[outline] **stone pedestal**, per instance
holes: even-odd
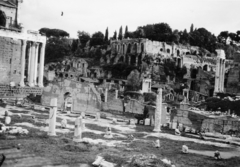
[[[57,98],[52,98],[50,104],[51,108],[49,114],[49,130],[48,135],[51,136],[55,136],[56,134],[55,129],[56,125],[56,121],[57,107]]]

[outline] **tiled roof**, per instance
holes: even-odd
[[[8,1],[0,0],[0,6],[4,6],[12,8],[17,8],[17,6],[12,2]]]

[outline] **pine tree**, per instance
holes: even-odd
[[[108,26],[105,32],[105,39],[103,40],[108,41]]]
[[[114,40],[118,39],[117,38],[117,32],[115,30],[113,37]]]
[[[190,31],[191,34],[194,30],[194,26],[195,25],[191,24]]]
[[[128,34],[128,25],[127,27],[126,25],[125,30],[124,38],[127,38]]]
[[[119,32],[118,39],[121,40],[122,40],[123,37],[122,32],[122,25],[119,30]]]

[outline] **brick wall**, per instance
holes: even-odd
[[[0,73],[1,75],[0,80],[0,84],[8,84],[12,81],[18,84],[20,82],[21,70],[21,42],[20,40],[16,40],[9,38],[4,37],[0,37]]]

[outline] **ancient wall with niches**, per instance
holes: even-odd
[[[0,84],[8,84],[12,81],[16,83],[19,83],[20,81],[21,73],[21,41],[12,39],[13,38],[0,37],[0,73],[1,75],[0,80]]]

